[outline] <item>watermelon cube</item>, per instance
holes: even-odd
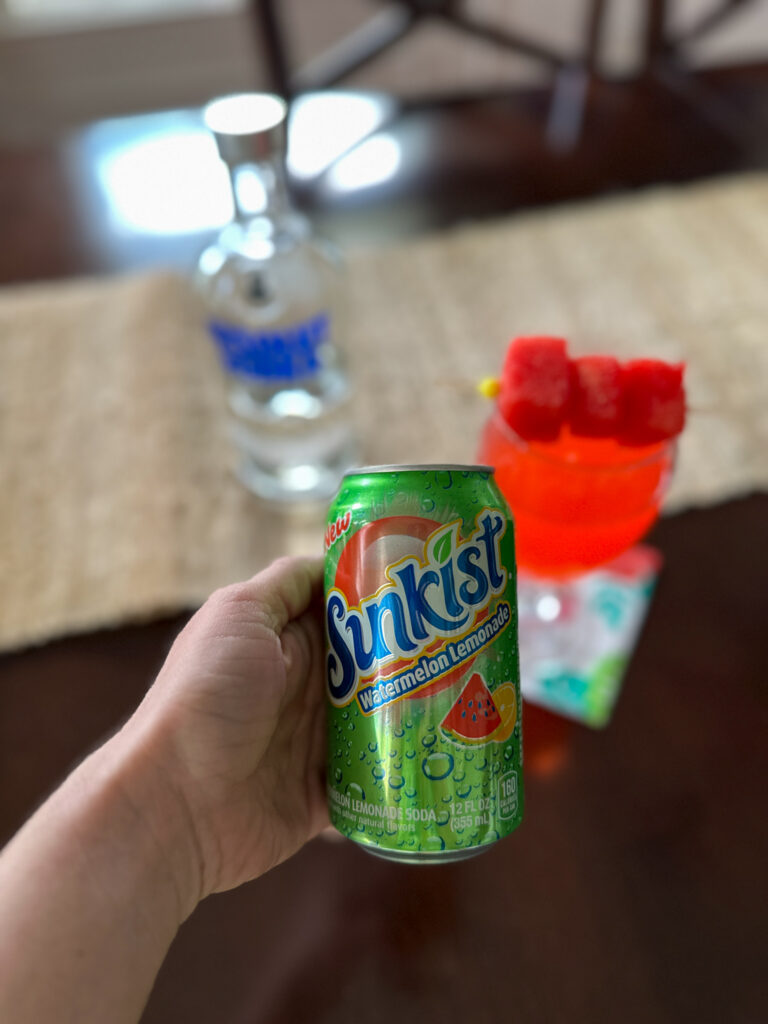
[[[563,338],[538,336],[514,338],[509,344],[503,367],[498,405],[501,415],[513,430],[523,439],[536,441],[552,441],[557,439],[566,417],[570,386],[570,378],[566,342]]]
[[[573,435],[598,438],[614,437],[618,434],[621,422],[623,388],[621,366],[616,358],[604,355],[594,355],[572,359],[570,365],[570,394],[568,420]]]
[[[657,359],[640,359],[627,362],[622,368],[623,398],[622,423],[619,438],[623,444],[639,446],[653,444],[672,438],[681,432],[685,423],[686,408],[683,378],[685,364],[671,364]]]

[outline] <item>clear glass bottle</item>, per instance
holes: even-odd
[[[233,220],[199,259],[196,281],[206,307],[209,329],[227,376],[231,431],[237,454],[237,474],[246,487],[263,498],[279,500],[331,497],[344,471],[356,462],[357,449],[350,413],[350,385],[337,339],[341,265],[330,247],[315,237],[306,218],[293,207],[286,184],[285,163],[287,106],[281,98],[268,94],[240,94],[215,100],[204,109],[204,118],[230,174],[235,210]]]

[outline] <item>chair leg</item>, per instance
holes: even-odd
[[[419,20],[406,8],[393,7],[384,9],[325,51],[312,59],[292,76],[294,92],[334,86],[358,69],[387,51],[409,33]]]
[[[642,73],[647,76],[652,74],[655,61],[665,48],[665,36],[667,12],[667,0],[646,0],[646,13],[644,31]]]
[[[548,142],[553,149],[562,151],[572,149],[580,139],[587,113],[592,82],[599,69],[603,30],[608,0],[591,0],[587,13],[583,54],[582,58],[564,67],[556,74],[547,118],[546,135]]]
[[[268,70],[269,88],[285,98],[289,98],[292,92],[290,83],[289,58],[285,37],[280,21],[275,0],[251,0],[251,7],[258,48],[263,50]]]
[[[565,67],[556,73],[548,112],[545,131],[548,143],[553,150],[566,151],[573,148],[580,139],[584,124],[591,80],[591,75],[585,66],[579,63]]]

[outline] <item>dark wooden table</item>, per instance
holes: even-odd
[[[613,721],[603,733],[574,727],[560,770],[526,776],[527,818],[519,832],[476,860],[430,869],[394,865],[368,856],[349,843],[316,840],[289,862],[239,891],[208,899],[181,930],[158,979],[143,1020],[153,1022],[356,1022],[445,1020],[559,1022],[759,1022],[768,1014],[764,945],[768,887],[768,828],[765,802],[768,653],[764,612],[768,581],[768,495],[754,495],[662,519],[651,536],[666,558],[664,570]],[[341,238],[450,222],[465,215],[764,165],[764,143],[758,132],[746,148],[682,107],[659,106],[648,92],[600,86],[579,150],[555,155],[545,149],[536,118],[542,97],[500,97],[404,110],[394,125],[408,155],[398,180],[335,205],[307,188],[301,196]],[[185,615],[151,624],[69,638],[0,658],[0,841],[7,838],[73,763],[129,714],[151,681]],[[22,281],[190,259],[200,239],[114,238],[104,249],[110,223],[96,201],[82,202],[91,187],[83,137],[31,151],[0,151],[0,281]],[[760,120],[768,108],[768,70],[754,68],[711,76],[705,84]],[[428,155],[406,143],[429,138]]]

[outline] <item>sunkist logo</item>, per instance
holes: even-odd
[[[335,706],[344,706],[356,695],[363,714],[419,689],[474,655],[508,625],[512,615],[508,603],[500,603],[492,617],[475,629],[479,615],[506,586],[507,574],[500,560],[500,542],[508,525],[503,514],[487,507],[478,514],[472,534],[464,540],[459,537],[460,519],[440,527],[425,540],[422,559],[410,556],[386,567],[387,583],[351,609],[344,594],[334,587],[327,597],[326,618],[330,650],[326,664],[329,698]],[[405,657],[409,667],[388,678],[379,679],[381,667]],[[424,653],[443,638],[447,642],[436,652]],[[367,677],[375,677],[369,686],[357,689]]]
[[[349,530],[352,519],[351,512],[347,511],[343,516],[339,516],[333,523],[328,524],[325,534],[325,549],[329,550],[332,545],[345,533]]]

